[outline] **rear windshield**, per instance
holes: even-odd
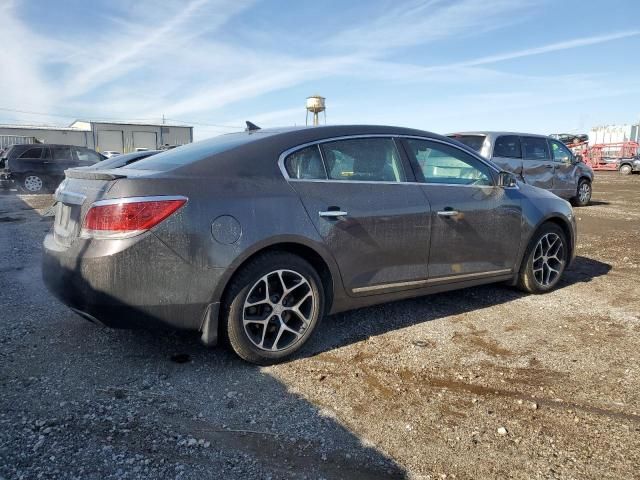
[[[464,144],[479,153],[481,150],[486,136],[482,135],[457,135],[453,134],[455,135],[450,135],[450,138],[454,139]]]
[[[240,146],[265,136],[257,132],[249,134],[243,132],[223,135],[195,143],[190,144],[175,148],[159,154],[151,156],[126,166],[124,169],[163,171],[169,170],[193,163],[208,157]]]
[[[8,158],[9,154],[13,149],[15,147],[11,146],[2,152],[0,148],[0,158],[4,159]]]

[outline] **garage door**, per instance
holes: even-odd
[[[157,149],[157,134],[154,132],[149,132],[133,131],[133,137],[134,149],[136,148]]]
[[[123,153],[123,132],[120,130],[104,130],[98,132],[98,141],[97,150],[101,152],[108,151],[114,151],[118,152]]]

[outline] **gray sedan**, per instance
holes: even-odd
[[[590,203],[594,174],[592,168],[577,157],[561,142],[553,138],[541,135],[509,132],[465,132],[448,135],[471,148],[485,157],[490,159],[498,166],[517,175],[523,182],[549,190],[561,197],[571,200],[576,206],[584,206]]]
[[[418,130],[379,126],[329,126],[325,127],[257,130],[221,136],[161,153],[120,168],[108,170],[70,170],[56,193],[56,219],[52,230],[44,239],[43,274],[46,285],[57,297],[86,319],[115,327],[166,325],[200,332],[203,343],[213,345],[222,337],[243,359],[264,365],[288,358],[308,340],[325,314],[411,297],[494,282],[506,282],[532,293],[543,293],[555,288],[575,254],[576,226],[571,204],[546,191],[523,183],[471,149],[440,135]]]

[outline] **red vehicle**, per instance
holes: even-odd
[[[583,161],[592,167],[593,170],[620,170],[624,173],[631,173],[632,170],[627,172],[628,169],[627,165],[633,165],[634,161],[640,154],[640,146],[639,142],[627,141],[618,143],[596,144],[589,147],[586,142],[572,145],[572,149],[576,154],[581,156]]]

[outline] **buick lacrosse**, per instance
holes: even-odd
[[[331,126],[308,128],[258,129],[252,123],[246,132],[225,135],[167,151],[117,169],[70,169],[56,192],[56,219],[44,241],[43,276],[48,289],[82,317],[111,327],[171,326],[200,332],[203,343],[210,345],[224,339],[241,358],[259,364],[275,363],[290,356],[309,340],[324,315],[384,302],[494,282],[505,282],[531,293],[543,293],[555,288],[575,254],[576,224],[570,204],[549,192],[526,184],[454,139],[419,130],[380,126]]]

